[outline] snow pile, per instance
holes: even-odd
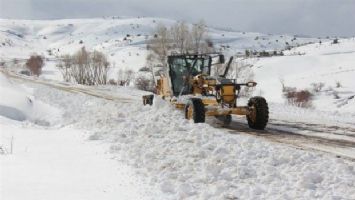
[[[13,138],[13,152],[6,155],[0,155],[0,178],[1,176],[0,189],[1,199],[7,200],[16,199],[38,200],[43,199],[61,200],[66,199],[105,200],[122,199],[126,200],[151,199],[154,192],[144,181],[144,177],[137,176],[131,168],[126,165],[118,165],[115,160],[110,159],[110,155],[105,153],[107,146],[97,142],[85,142],[85,134],[80,130],[76,130],[71,128],[51,129],[43,129],[42,127],[20,126],[9,125],[0,119],[0,141],[4,141],[8,138]]]
[[[138,173],[149,178],[152,185],[161,190],[167,196],[162,196],[161,199],[300,199],[335,199],[350,199],[355,198],[355,163],[323,153],[311,152],[293,148],[280,144],[267,142],[260,139],[243,135],[231,134],[226,131],[216,129],[207,124],[194,124],[183,119],[183,114],[171,107],[168,103],[161,101],[154,106],[142,106],[140,97],[131,95],[132,101],[128,103],[98,99],[79,94],[64,93],[56,90],[50,90],[46,87],[40,87],[35,94],[42,100],[64,108],[65,124],[73,124],[90,132],[92,140],[103,139],[107,140],[111,146],[110,150],[117,160],[135,167]],[[139,90],[131,93],[138,94]],[[76,101],[72,101],[75,97]]]
[[[27,120],[35,123],[39,125],[48,125],[56,123],[60,119],[61,111],[49,105],[35,99],[31,94],[30,89],[20,85],[14,84],[1,73],[0,74],[0,92],[2,97],[0,99],[0,116],[8,118],[14,120],[19,121],[23,121]]]

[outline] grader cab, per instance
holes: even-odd
[[[169,69],[167,74],[161,75],[156,84],[156,95],[164,99],[169,101],[179,109],[183,109],[186,119],[192,120],[196,123],[204,123],[207,116],[213,116],[222,121],[225,125],[229,125],[232,119],[232,115],[245,115],[247,119],[250,128],[259,129],[264,129],[268,121],[268,106],[266,100],[262,97],[252,97],[246,106],[237,106],[237,100],[241,87],[255,87],[257,83],[252,81],[245,83],[239,83],[234,79],[226,79],[228,71],[233,60],[232,56],[225,66],[224,74],[211,76],[212,67],[224,64],[225,62],[224,56],[220,54],[197,54],[191,55],[181,54],[168,56],[168,61]],[[153,101],[154,95],[147,95],[143,97],[143,105],[152,105]]]

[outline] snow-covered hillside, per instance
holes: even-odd
[[[30,54],[35,53],[43,55],[49,59],[68,53],[72,53],[84,46],[90,50],[94,49],[104,52],[109,58],[114,67],[109,76],[116,79],[118,69],[132,69],[136,71],[145,66],[146,52],[146,42],[154,36],[154,30],[159,23],[169,26],[177,22],[172,20],[159,18],[114,18],[82,19],[48,20],[14,20],[0,19],[0,60],[9,61],[13,59],[24,59],[28,58]],[[222,50],[230,55],[238,53],[244,53],[245,49],[256,50],[280,50],[285,48],[287,43],[294,46],[306,43],[318,41],[318,39],[312,38],[296,37],[287,35],[273,35],[257,33],[228,31],[210,28],[209,35],[214,43],[217,50]],[[55,68],[55,62],[51,61],[47,61],[44,73],[45,77],[60,79],[60,75]]]
[[[282,83],[287,87],[295,87],[300,90],[307,89],[314,93],[313,102],[313,107],[319,110],[346,113],[355,113],[355,46],[355,37],[348,39],[341,39],[338,44],[333,44],[329,41],[321,44],[317,43],[295,48],[289,51],[285,51],[286,56],[255,59],[248,60],[253,66],[253,70],[255,74],[255,80],[259,83],[254,94],[260,94],[266,97],[270,102],[281,103],[285,102],[282,91]],[[322,83],[323,86],[319,92],[313,92],[313,83]]]

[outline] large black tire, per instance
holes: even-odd
[[[191,119],[195,122],[193,123],[204,123],[205,121],[205,108],[203,103],[201,99],[197,98],[190,98],[185,107],[185,118],[187,119]],[[189,109],[193,109],[192,110],[191,116],[189,116]]]
[[[248,105],[250,107],[254,110],[247,115],[247,119],[249,127],[255,129],[260,130],[264,130],[268,122],[269,116],[269,112],[268,105],[265,99],[265,98],[257,96],[258,97],[253,97],[249,100]]]

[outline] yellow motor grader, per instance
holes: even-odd
[[[232,56],[227,63],[223,75],[211,76],[211,70],[212,66],[220,66],[226,62],[222,54],[212,53],[214,54],[176,54],[168,56],[168,72],[160,76],[156,82],[155,94],[161,98],[169,101],[179,109],[184,111],[186,119],[192,120],[196,123],[204,123],[206,116],[213,116],[222,121],[225,125],[229,125],[232,119],[231,115],[245,115],[247,119],[249,127],[255,129],[264,129],[268,121],[268,105],[265,99],[259,96],[250,98],[246,106],[237,106],[237,100],[241,87],[255,87],[257,83],[252,81],[245,83],[237,83],[235,79],[230,79],[226,78],[228,71],[233,60]],[[153,101],[154,95],[145,95],[143,98],[143,105],[152,105]]]

